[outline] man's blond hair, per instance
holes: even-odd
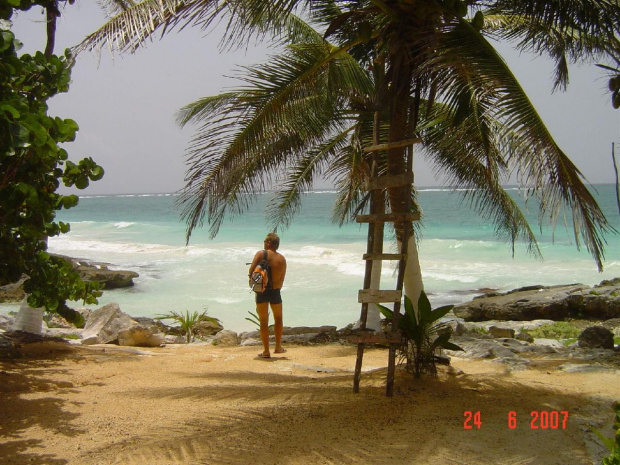
[[[270,242],[271,246],[273,250],[277,250],[279,247],[280,240],[279,236],[275,233],[268,233],[265,240]]]

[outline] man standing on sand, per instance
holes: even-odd
[[[286,272],[286,261],[283,255],[277,252],[280,240],[277,234],[271,233],[266,236],[264,243],[264,249],[267,253],[267,258],[269,265],[269,271],[267,288],[261,293],[256,293],[256,308],[260,323],[260,334],[263,347],[263,352],[258,355],[261,358],[270,358],[269,339],[269,305],[273,313],[274,319],[275,353],[284,353],[285,351],[281,344],[283,328],[282,301],[280,292],[283,285]],[[255,255],[249,269],[249,275],[251,275],[258,264],[262,260],[264,255],[263,250],[259,250]]]

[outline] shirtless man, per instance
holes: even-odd
[[[258,355],[261,358],[270,358],[269,339],[269,314],[268,310],[270,305],[272,310],[275,323],[274,327],[275,341],[275,353],[284,353],[285,351],[281,344],[283,328],[282,305],[282,299],[280,293],[284,280],[286,272],[286,261],[283,255],[277,252],[280,240],[277,234],[271,233],[266,236],[264,243],[264,248],[267,252],[267,257],[270,267],[269,279],[267,289],[262,293],[256,293],[256,308],[260,323],[260,333],[264,351]],[[263,258],[263,249],[255,253],[255,256],[249,268],[250,276],[258,264]]]

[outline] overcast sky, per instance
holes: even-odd
[[[156,39],[132,55],[115,56],[112,60],[107,50],[102,52],[101,60],[93,53],[83,52],[73,70],[71,90],[50,100],[50,115],[73,119],[81,126],[77,140],[65,147],[74,161],[89,156],[105,168],[106,173],[103,179],[91,185],[83,194],[146,193],[174,192],[184,187],[185,151],[193,132],[191,126],[182,130],[175,124],[175,113],[182,106],[204,96],[213,95],[234,86],[235,81],[230,78],[236,66],[261,62],[269,51],[263,46],[244,51],[221,53],[218,47],[220,37],[215,32],[208,35],[196,28],[188,28],[168,34],[162,40]],[[590,183],[615,183],[611,152],[612,141],[620,145],[620,110],[612,110],[605,73],[593,65],[571,70],[568,92],[551,94],[552,65],[544,59],[527,55],[517,56],[507,47],[500,47],[502,52],[560,146],[580,169]],[[56,53],[60,55],[64,48],[74,46],[107,20],[98,5],[93,0],[78,0],[76,4],[65,7],[58,22]],[[24,43],[24,52],[43,50],[45,43],[44,17],[39,8],[13,17],[15,35]],[[414,169],[417,187],[441,184],[423,160],[415,159]]]

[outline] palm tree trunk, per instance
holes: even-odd
[[[410,60],[406,54],[393,54],[392,59],[393,66],[391,76],[390,100],[391,104],[390,117],[389,142],[398,142],[408,138],[410,123],[409,119],[414,117],[410,113],[410,106],[402,103],[410,101],[412,80]],[[417,247],[412,225],[408,224],[406,229],[404,223],[395,223],[395,229],[399,252],[403,250],[403,242],[407,240],[408,250],[404,278],[404,291],[416,309],[419,296],[423,286]],[[408,213],[411,193],[408,186],[388,189],[389,204],[392,212],[397,213]],[[406,147],[388,149],[387,158],[388,174],[397,175],[407,171]]]

